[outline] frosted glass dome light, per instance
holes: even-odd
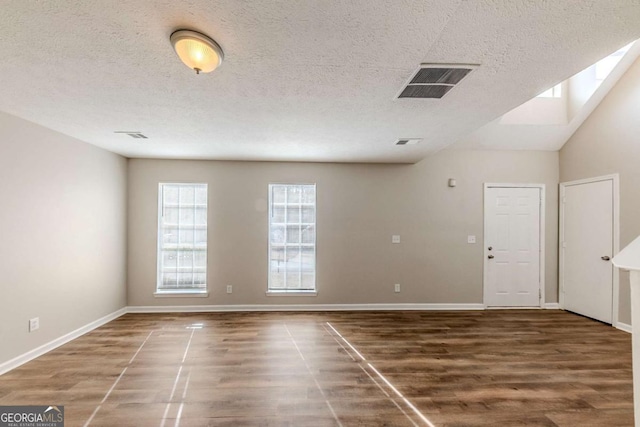
[[[195,70],[197,74],[204,73],[208,73],[216,69],[222,62],[224,55],[222,49],[214,40],[203,34],[190,30],[177,30],[171,34],[170,39],[176,53],[185,65],[191,69]]]

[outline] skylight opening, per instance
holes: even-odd
[[[561,98],[562,94],[562,83],[560,83],[545,91],[538,95],[537,94],[537,98]]]
[[[592,97],[604,83],[607,87],[602,89],[605,93],[615,84],[614,77],[618,78],[622,74],[621,67],[628,68],[633,59],[638,58],[638,49],[633,47],[637,40],[619,49],[598,61],[566,80],[541,93],[536,97],[503,115],[498,123],[508,125],[566,125],[580,115],[581,111],[588,111],[587,116],[602,98],[588,104]],[[621,61],[626,55],[633,55],[630,60]],[[546,101],[541,101],[540,98],[546,98]]]
[[[630,48],[633,43],[632,42],[608,56],[599,61],[595,65],[595,77],[597,81],[602,82],[611,72]]]
[[[596,88],[608,76],[634,43],[632,42],[597,62],[592,67],[595,73]],[[560,83],[548,89],[537,96],[537,98],[562,98],[562,83]]]

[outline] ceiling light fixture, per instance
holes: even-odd
[[[181,29],[176,31],[171,34],[170,39],[176,53],[185,65],[191,69],[195,70],[197,74],[210,72],[216,69],[222,62],[224,55],[222,49],[214,40],[203,34],[190,30]]]

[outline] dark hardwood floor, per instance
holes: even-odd
[[[436,426],[633,426],[631,336],[606,325],[562,311],[546,310],[442,312],[229,313],[167,314],[128,314],[0,377],[0,405],[65,405],[66,426]]]

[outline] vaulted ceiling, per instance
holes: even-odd
[[[48,2],[26,0],[3,2],[0,12],[0,110],[129,157],[208,159],[364,162],[415,162],[456,142],[561,80],[565,79],[640,36],[640,2],[631,0],[555,0],[551,1],[445,0],[307,0],[295,1],[181,0],[75,0]],[[396,99],[397,94],[421,63],[479,64],[478,68],[440,100]],[[223,47],[226,61],[212,74],[195,75],[176,58],[168,36],[179,27],[205,32]],[[394,146],[397,138],[423,138],[419,145]],[[140,131],[149,139],[136,139],[113,131]]]

